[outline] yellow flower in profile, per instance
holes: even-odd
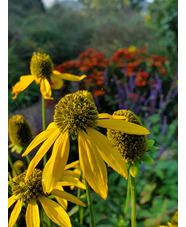
[[[55,108],[54,121],[49,125],[47,129],[38,135],[29,145],[23,155],[24,157],[26,155],[38,145],[44,141],[44,142],[29,165],[26,180],[35,167],[53,144],[54,144],[51,156],[44,168],[43,173],[43,187],[45,192],[49,192],[53,189],[60,178],[68,159],[70,147],[70,143],[69,136],[71,136],[78,139],[79,160],[83,176],[95,192],[100,195],[103,199],[107,198],[108,191],[107,180],[107,171],[105,162],[112,168],[127,179],[128,174],[125,162],[117,149],[113,147],[111,143],[106,136],[95,129],[98,127],[108,128],[122,131],[131,134],[144,135],[150,133],[147,129],[139,125],[121,120],[123,117],[113,117],[108,114],[98,114],[92,95],[87,91],[83,90],[64,96],[58,103]]]
[[[17,154],[21,153],[24,148],[32,141],[33,135],[32,131],[29,124],[28,123],[25,118],[21,115],[15,115],[11,117],[8,122],[8,131],[9,137],[11,144],[8,146],[10,147],[12,152],[15,151],[16,151]]]
[[[31,75],[27,75],[23,76],[20,77],[20,81],[15,84],[12,89],[12,94],[16,94],[15,95],[12,99],[16,99],[18,94],[24,90],[35,80],[36,84],[40,84],[40,90],[42,95],[44,99],[54,99],[51,97],[52,93],[52,88],[53,90],[60,89],[63,85],[63,78],[64,80],[75,81],[80,81],[86,77],[85,75],[79,76],[74,75],[66,73],[61,73],[58,71],[54,70],[54,67],[51,59],[49,55],[45,54],[37,53],[35,52],[32,57],[31,60],[30,67]]]
[[[29,226],[40,227],[40,220],[38,202],[40,203],[44,210],[47,216],[55,223],[60,226],[71,227],[71,222],[68,215],[64,209],[63,202],[67,200],[74,203],[78,205],[85,206],[85,204],[76,197],[64,191],[62,187],[63,185],[62,183],[56,186],[51,192],[51,193],[61,205],[54,201],[48,198],[46,194],[43,192],[42,185],[42,171],[38,169],[34,169],[34,170],[29,177],[27,181],[25,181],[26,171],[13,179],[13,185],[12,190],[13,194],[8,200],[8,208],[12,206],[16,201],[16,203],[11,213],[9,220],[9,227],[13,227],[14,226],[21,211],[22,207],[25,203],[27,204],[26,213],[26,225]]]
[[[26,167],[23,161],[19,160],[18,159],[15,163],[14,161],[13,167],[14,165],[14,169],[12,169],[12,176],[15,177],[20,174],[26,170]]]
[[[137,160],[144,156],[145,153],[147,149],[147,136],[145,135],[132,135],[116,130],[108,129],[107,132],[107,136],[108,138],[111,142],[118,150],[127,163],[132,163],[132,164]],[[131,122],[142,126],[142,122],[140,120],[133,112],[129,110],[123,109],[124,110],[119,110],[114,112],[113,116],[122,116],[124,117],[123,121]]]

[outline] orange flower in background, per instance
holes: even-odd
[[[147,72],[142,72],[138,73],[136,82],[136,86],[140,87],[141,86],[145,86],[147,84],[147,80],[149,76],[149,73]]]
[[[150,56],[146,53],[147,47],[145,46],[139,49],[134,46],[130,46],[129,48],[123,48],[118,50],[113,54],[109,60],[106,59],[105,54],[91,48],[87,49],[87,50],[80,54],[76,60],[66,62],[56,67],[57,70],[64,73],[65,72],[75,74],[84,73],[87,75],[87,79],[83,85],[87,89],[93,93],[94,97],[97,97],[105,94],[106,89],[104,85],[104,73],[105,69],[115,67],[113,68],[117,70],[116,75],[118,71],[121,75],[120,79],[121,79],[127,76],[136,76],[136,86],[139,87],[148,85],[151,86],[148,81],[149,75],[146,71],[155,71],[161,74],[167,75],[167,70],[166,72],[165,63],[169,60],[166,58],[158,55],[154,55]]]
[[[103,90],[93,90],[92,92],[94,97],[96,97],[101,96],[105,94],[105,91]]]

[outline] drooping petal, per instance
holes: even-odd
[[[66,73],[61,73],[58,71],[54,70],[53,73],[56,77],[66,80],[72,81],[76,81],[76,82],[80,81],[85,78],[86,78],[86,75],[78,76],[72,74]]]
[[[62,207],[66,210],[67,210],[68,204],[67,200],[57,196],[54,196],[55,198]],[[56,184],[55,189],[58,189],[64,191],[63,187],[61,185],[57,185]]]
[[[60,226],[67,227],[72,227],[71,222],[68,215],[64,209],[57,203],[46,197],[43,196],[39,198],[39,202],[40,201],[43,208],[48,217],[55,223]]]
[[[26,211],[26,225],[30,227],[40,227],[40,223],[39,210],[38,206],[35,200],[31,200],[28,204]]]
[[[70,176],[66,176],[62,175],[61,179],[62,181],[58,183],[59,185],[64,186],[75,186],[82,189],[86,189],[85,185],[78,180],[77,178]]]
[[[18,197],[14,195],[12,195],[12,196],[8,198],[8,208],[12,206],[18,199]]]
[[[21,211],[22,205],[22,201],[20,200],[18,200],[17,203],[16,203],[14,208],[13,209],[12,213],[11,213],[8,226],[11,227],[13,227],[14,226]]]
[[[142,126],[129,122],[123,120],[115,119],[106,119],[102,120],[98,120],[98,126],[101,127],[116,130],[121,131],[128,134],[141,135],[146,135],[151,133],[148,130]]]
[[[127,179],[128,178],[128,174],[125,162],[118,150],[114,147],[112,145],[108,138],[101,133],[93,129],[89,128],[88,127],[87,132],[93,144],[94,142],[101,156],[106,163],[117,172]]]
[[[60,197],[69,201],[78,205],[86,207],[85,206],[85,204],[80,200],[76,197],[72,195],[71,194],[61,190],[57,189],[53,189],[51,192],[52,195]]]
[[[40,83],[40,90],[42,95],[44,99],[54,99],[51,97],[52,93],[51,87],[49,81],[46,79],[42,79]]]
[[[64,84],[62,79],[57,76],[54,74],[50,76],[51,82],[51,87],[53,90],[57,90],[61,88],[62,88],[63,84]]]
[[[80,164],[82,171],[84,177],[95,192],[100,195],[103,199],[107,198],[108,191],[107,180],[107,171],[106,166],[99,153],[97,148],[94,143],[92,143],[88,135],[87,135],[83,130],[79,132],[78,138],[78,142],[79,156]]]
[[[68,131],[66,131],[63,135],[61,132],[61,134],[57,140],[56,141],[53,148],[52,154],[50,158],[44,168],[43,173],[42,179],[43,187],[44,192],[45,192],[49,193],[55,186],[61,177],[63,171],[68,159],[70,146]]]
[[[27,148],[26,151],[21,155],[24,156],[25,156],[37,146],[51,135],[56,129],[57,128],[51,128],[42,132],[34,138]]]
[[[12,87],[12,94],[16,94],[15,95],[12,99],[16,99],[17,95],[24,90],[34,81],[35,77],[36,76],[28,75],[24,75],[26,76],[21,76],[19,81]]]
[[[28,167],[27,173],[25,179],[26,180],[27,180],[29,176],[35,167],[40,161],[42,158],[47,152],[57,138],[59,136],[60,132],[59,130],[55,130],[42,145],[38,151],[37,152],[33,159],[31,161]]]

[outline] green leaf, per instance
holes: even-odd
[[[148,164],[154,164],[154,161],[149,155],[145,154],[141,159],[142,161]]]
[[[148,146],[153,146],[155,142],[154,140],[148,140],[147,143]]]
[[[160,148],[156,146],[148,146],[147,149],[146,153],[147,152],[153,152],[158,150]]]

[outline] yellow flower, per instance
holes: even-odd
[[[145,22],[149,22],[147,21],[151,20],[151,16],[149,15],[145,17],[144,20]]]
[[[39,201],[48,217],[55,223],[60,226],[71,227],[71,222],[68,215],[63,207],[65,207],[64,201],[68,200],[69,201],[74,203],[78,205],[85,206],[85,204],[76,197],[64,191],[62,187],[64,185],[61,183],[56,185],[56,186],[51,192],[51,193],[61,205],[48,198],[46,194],[43,192],[42,185],[42,171],[36,168],[29,177],[27,181],[25,181],[26,171],[13,179],[14,183],[12,189],[13,194],[8,200],[8,208],[12,206],[16,202],[9,219],[9,227],[14,226],[21,211],[23,204],[25,203],[27,204],[26,213],[26,225],[29,226],[40,227],[40,221],[38,203]]]
[[[134,53],[136,51],[136,47],[132,45],[132,46],[129,47],[128,50],[130,53]]]
[[[17,95],[24,90],[34,81],[38,84],[40,84],[40,90],[42,95],[44,99],[54,99],[50,96],[52,95],[52,90],[59,89],[63,86],[63,78],[64,80],[75,81],[80,81],[86,77],[85,75],[79,76],[74,75],[66,73],[61,73],[55,70],[51,59],[49,55],[45,54],[37,53],[35,52],[32,57],[31,60],[30,67],[31,75],[27,75],[23,76],[20,77],[20,81],[15,84],[12,89],[12,94],[16,94],[15,95],[12,99],[16,99]]]
[[[24,157],[26,155],[38,145],[44,141],[44,142],[29,165],[26,180],[35,167],[53,144],[54,144],[51,156],[44,168],[43,173],[43,187],[45,192],[50,192],[59,180],[66,164],[69,156],[70,145],[69,136],[71,136],[78,139],[78,145],[80,166],[84,177],[95,192],[105,199],[107,198],[108,191],[107,180],[107,170],[104,161],[112,168],[127,179],[128,174],[125,162],[117,149],[113,147],[111,143],[106,136],[99,132],[95,128],[99,127],[115,129],[131,134],[144,135],[150,133],[147,129],[141,126],[118,119],[114,119],[108,114],[101,114],[99,115],[92,96],[88,91],[80,91],[64,96],[55,107],[54,122],[51,123],[46,130],[39,134],[29,145],[23,155]]]

